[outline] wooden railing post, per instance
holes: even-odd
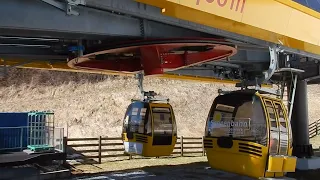
[[[102,143],[102,138],[103,137],[99,136],[99,140],[97,141],[99,141],[98,145],[99,143],[98,148],[98,163],[101,164],[101,153],[102,147],[101,149]]]
[[[183,157],[183,136],[181,136],[180,140],[181,146],[180,144],[181,148],[181,157]]]
[[[67,139],[67,137],[63,137],[63,152],[66,153],[67,153],[68,137]]]
[[[68,138],[67,137],[63,137],[63,143],[62,141],[63,145],[63,154],[64,152],[67,156],[67,152]],[[65,158],[63,161],[64,166],[66,163],[67,165],[67,162]]]
[[[318,119],[315,123],[316,128],[315,126],[316,132],[315,134],[317,137],[318,133]]]
[[[204,137],[202,135],[202,156],[205,156],[205,152],[204,143]]]

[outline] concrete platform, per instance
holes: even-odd
[[[320,157],[313,157],[309,159],[298,158],[297,160],[297,164],[296,169],[301,170],[311,170],[320,169]]]

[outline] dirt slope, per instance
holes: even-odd
[[[33,70],[13,70],[11,76],[4,81],[1,81],[0,90],[0,97],[1,99],[0,108],[2,112],[8,112],[39,110],[53,110],[55,114],[56,125],[67,128],[69,137],[86,137],[111,136],[119,136],[121,131],[122,118],[127,107],[131,99],[139,97],[136,80],[131,78],[117,77],[111,77],[100,75],[75,73]],[[167,80],[152,78],[146,78],[144,84],[145,90],[153,90],[169,98],[174,109],[178,125],[178,134],[186,136],[201,136],[204,130],[205,120],[212,102],[217,95],[218,88],[231,90],[236,88],[230,85],[202,83],[189,81]],[[319,98],[320,90],[318,85],[309,87],[309,103],[310,121],[320,118],[320,114],[316,111],[319,105]]]

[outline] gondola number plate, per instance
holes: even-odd
[[[132,142],[124,142],[125,151],[129,153],[142,154],[143,145],[142,143]]]

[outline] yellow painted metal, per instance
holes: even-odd
[[[156,0],[135,0],[137,1],[162,8],[162,13],[165,15],[193,22],[223,30],[271,42],[293,48],[320,55],[320,33],[318,33],[320,28],[320,13],[312,10],[292,1],[286,0],[215,0]]]
[[[295,172],[297,160],[297,157],[291,156],[286,156],[288,157],[284,157],[283,168],[283,172]]]
[[[283,168],[284,158],[281,156],[274,156],[270,155],[268,159],[268,167],[267,171],[270,172],[282,172]]]
[[[157,77],[160,78],[171,79],[184,80],[199,81],[206,82],[210,82],[210,83],[214,82],[219,83],[234,84],[238,83],[241,81],[233,80],[227,80],[215,78],[205,77],[194,76],[186,75],[167,74],[163,74],[163,75]]]
[[[228,149],[219,147],[217,143],[218,137],[204,137],[204,144],[209,164],[212,168],[222,170],[256,178],[265,177],[283,177],[286,172],[295,172],[296,164],[296,157],[292,156],[292,146],[289,146],[289,150],[287,155],[269,155],[270,137],[270,133],[269,116],[267,112],[264,104],[262,104],[266,119],[268,136],[267,137],[267,142],[266,146],[257,143],[239,139],[233,139],[233,146]],[[283,103],[280,99],[269,96],[262,95],[256,91],[255,95],[258,99],[259,97],[262,102],[266,100],[282,105],[286,112],[287,112],[285,107]],[[243,147],[243,143],[250,146],[252,146],[244,151],[240,151],[240,143]],[[289,116],[285,115],[285,120],[288,125],[288,117]],[[260,152],[254,149],[258,148],[262,148]],[[292,129],[289,125],[288,129]],[[287,132],[291,134],[291,130]],[[258,153],[261,156],[257,156]],[[279,121],[277,117],[277,121]]]
[[[153,137],[151,136],[140,134],[134,133],[134,138],[129,140],[126,133],[124,133],[122,134],[123,138],[123,141],[128,142],[137,142],[142,143],[143,145],[143,147],[142,154],[138,154],[145,157],[151,157],[164,156],[168,156],[171,154],[172,154],[175,144],[176,140],[177,142],[177,137],[175,136],[173,136],[172,142],[174,142],[172,145],[168,146],[153,146],[152,143]],[[147,138],[147,143],[143,143],[138,140],[138,141],[137,140],[137,136],[143,137]]]
[[[259,144],[251,142],[244,141],[238,140],[233,140],[233,147],[229,149],[220,148],[217,143],[217,138],[205,138],[205,140],[212,140],[213,144],[213,148],[206,148],[206,152],[208,161],[210,166],[215,169],[222,170],[242,175],[254,177],[264,177],[268,151],[268,148]],[[255,156],[249,153],[239,152],[239,145],[240,143],[258,147],[261,147],[262,152],[260,158],[259,156]],[[255,153],[255,150],[250,150],[249,148],[249,152]]]

